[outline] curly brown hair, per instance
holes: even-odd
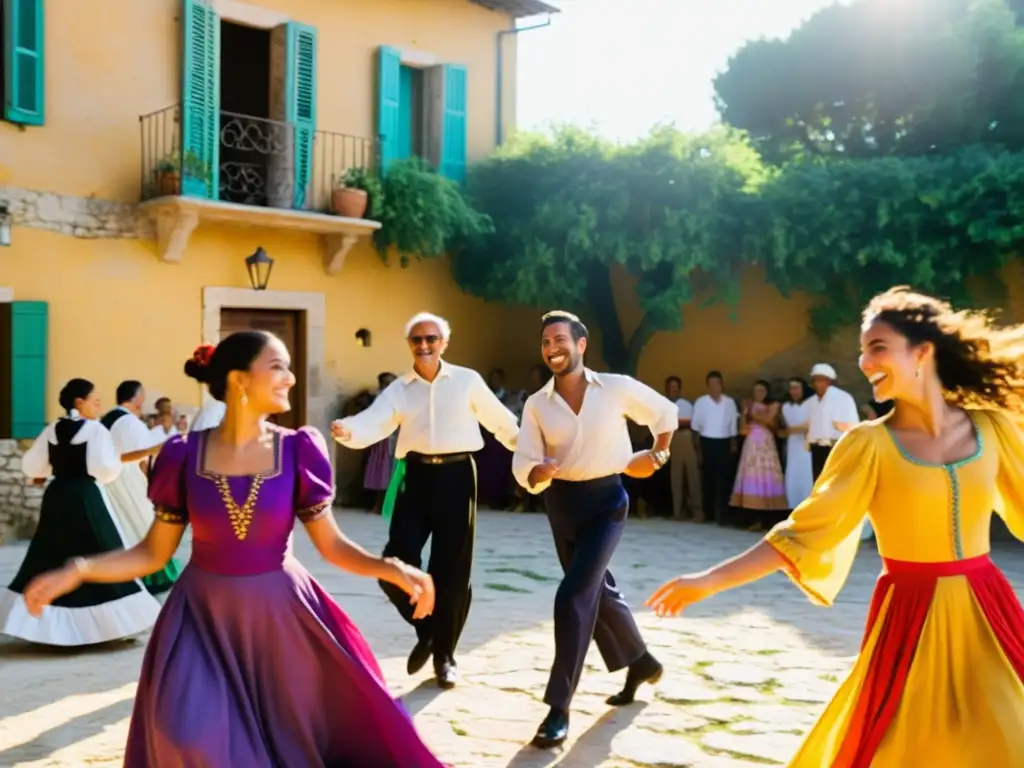
[[[899,286],[873,297],[863,312],[864,327],[875,322],[884,322],[906,338],[913,347],[929,341],[934,345],[937,374],[951,404],[966,408],[993,408],[1021,415],[1024,411],[1024,325],[997,326],[989,313],[983,311],[955,310],[948,302]]]

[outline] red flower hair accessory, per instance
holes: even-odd
[[[193,362],[202,367],[208,367],[215,349],[213,345],[206,344],[198,346],[193,353],[192,358]]]

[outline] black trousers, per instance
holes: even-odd
[[[733,482],[735,478],[735,459],[731,448],[733,438],[710,438],[700,437],[701,454],[702,458],[701,471],[702,490],[704,513],[707,520],[713,520],[720,525],[725,524],[728,514]]]
[[[811,452],[812,474],[813,481],[816,481],[822,472],[833,446],[811,444],[810,448]]]
[[[431,537],[431,551],[427,571],[435,579],[436,599],[434,613],[425,619],[413,620],[414,606],[410,604],[408,595],[394,585],[381,581],[380,586],[404,619],[414,627],[420,640],[432,639],[435,661],[454,660],[454,652],[467,618],[472,598],[471,577],[475,539],[477,482],[476,465],[468,453],[465,459],[441,464],[430,464],[407,457],[404,489],[396,500],[384,556],[397,558],[414,567],[421,567],[423,547]]]
[[[594,640],[609,671],[622,669],[641,657],[646,647],[627,604],[607,567],[623,534],[628,511],[628,497],[617,475],[584,482],[555,481],[544,493],[544,500],[558,558],[565,574],[556,593],[554,610],[555,656],[543,702],[567,711],[579,682],[590,641]]]

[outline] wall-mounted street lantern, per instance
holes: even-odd
[[[245,260],[250,282],[254,290],[265,290],[268,285],[274,261],[266,252],[262,247],[258,247],[256,251]]]
[[[367,347],[371,346],[371,331],[365,328],[360,328],[355,334],[356,344],[361,347]]]
[[[11,216],[6,204],[0,204],[0,246],[9,246],[11,243]]]

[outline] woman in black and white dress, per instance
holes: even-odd
[[[28,477],[40,482],[53,475],[43,495],[39,524],[17,575],[6,589],[0,589],[0,632],[36,643],[59,646],[81,646],[123,638],[147,631],[155,622],[161,606],[137,580],[121,583],[87,583],[46,607],[38,618],[30,615],[22,596],[24,588],[37,575],[75,560],[124,547],[123,536],[99,486],[115,479],[122,469],[121,457],[108,430],[98,420],[100,403],[92,383],[82,379],[71,379],[60,392],[60,403],[68,414],[49,424],[22,459],[22,469]]]

